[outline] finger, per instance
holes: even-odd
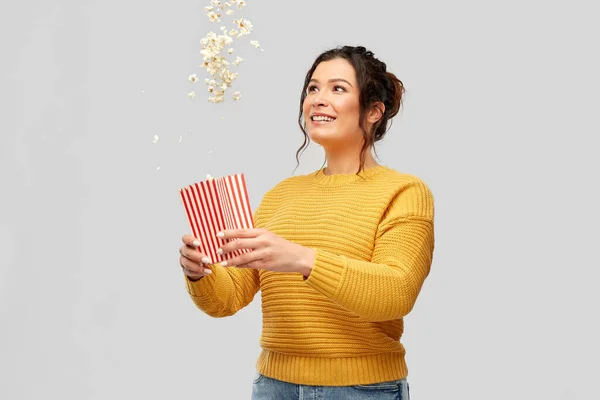
[[[196,248],[200,246],[200,242],[197,238],[192,235],[183,235],[182,240],[185,245],[192,247],[196,247]]]
[[[263,229],[259,229],[253,228],[255,229],[236,229],[224,230],[217,233],[216,236],[221,239],[225,240],[237,238],[254,238],[258,236],[263,233]]]
[[[260,247],[260,243],[255,237],[250,239],[241,239],[233,240],[221,246],[219,250],[216,250],[220,253],[222,252],[223,255],[233,252],[240,249],[247,249],[254,250]]]
[[[254,269],[264,269],[265,264],[261,261],[263,260],[258,260],[246,264],[236,265],[237,268]]]
[[[179,251],[181,256],[194,262],[208,264],[212,264],[212,260],[197,249],[197,248],[185,245],[180,247]]]
[[[186,269],[183,269],[183,271],[184,275],[185,275],[194,281],[199,279],[200,278],[210,275],[212,272],[211,270],[207,270],[206,272],[200,273],[195,273],[191,272]]]
[[[244,265],[262,260],[261,251],[251,251],[232,258],[233,259],[223,261],[220,265],[225,266],[223,267],[232,266]]]
[[[205,276],[211,274],[212,270],[210,268],[202,266],[187,259],[182,257],[180,260],[180,265],[186,275],[191,276]]]

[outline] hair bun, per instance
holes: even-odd
[[[389,118],[391,118],[398,114],[399,111],[402,104],[403,95],[405,91],[403,84],[396,76],[396,75],[390,72],[386,72],[388,79],[388,86],[389,100],[390,104],[385,106],[387,107],[389,106],[388,112]]]

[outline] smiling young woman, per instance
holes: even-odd
[[[256,229],[225,231],[217,235],[223,240],[222,253],[244,248],[253,250],[222,264],[214,264],[198,251],[196,238],[185,234],[180,251],[180,264],[184,271],[187,290],[199,309],[214,317],[232,316],[251,302],[258,291],[262,293],[263,329],[260,343],[262,350],[257,362],[257,375],[253,384],[252,399],[289,399],[309,397],[356,399],[408,399],[408,369],[401,337],[404,330],[404,318],[412,309],[430,270],[434,249],[434,200],[428,187],[419,177],[378,164],[373,156],[374,144],[383,138],[401,107],[404,86],[374,54],[363,47],[344,46],[329,50],[318,56],[306,76],[300,103],[299,122],[305,141],[296,154],[296,160],[312,140],[325,150],[326,166],[309,174],[287,178],[266,193],[254,214]]]

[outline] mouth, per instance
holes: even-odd
[[[330,123],[336,120],[336,119],[337,118],[326,115],[319,114],[315,114],[310,117],[311,121],[318,124],[325,124]]]

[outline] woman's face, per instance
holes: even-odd
[[[303,114],[307,132],[311,140],[323,146],[334,146],[361,143],[363,137],[359,122],[360,118],[359,90],[355,71],[352,65],[344,59],[338,58],[332,60],[321,62],[316,68],[307,89],[307,95],[303,104]]]

